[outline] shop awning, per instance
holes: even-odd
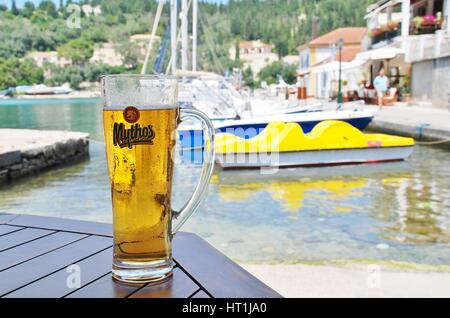
[[[381,48],[362,52],[358,54],[356,59],[359,60],[389,60],[394,58],[398,56],[399,55],[404,54],[404,50],[403,50],[399,48],[388,47],[384,47],[386,48]]]
[[[297,75],[300,76],[304,76],[309,74],[310,73],[310,69],[308,68],[309,69],[305,69],[297,70]]]
[[[325,72],[338,71],[339,69],[339,62],[337,61],[333,61],[328,63],[317,66],[313,68],[315,72]],[[356,68],[360,68],[365,62],[365,60],[362,60],[356,59],[350,62],[342,62],[342,69],[343,71],[347,70],[351,70]]]

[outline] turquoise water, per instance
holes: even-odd
[[[313,169],[289,169],[270,176],[263,176],[257,171],[215,172],[206,202],[185,226],[183,230],[195,232],[230,257],[245,261],[306,261],[370,259],[403,261],[430,264],[450,264],[450,166],[448,162],[449,151],[444,148],[416,147],[414,154],[407,162]],[[79,164],[46,172],[41,175],[16,182],[0,189],[0,212],[35,214],[107,222],[111,221],[110,194],[106,171],[99,100],[55,100],[25,101],[3,100],[0,104],[0,127],[71,130],[91,133],[90,160]],[[200,167],[178,165],[175,173],[174,206],[179,208],[194,189]]]

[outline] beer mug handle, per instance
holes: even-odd
[[[181,120],[184,120],[188,118],[192,118],[202,122],[202,126],[204,139],[204,151],[203,166],[199,182],[194,192],[191,197],[181,210],[172,212],[178,222],[173,228],[172,236],[178,231],[187,220],[196,210],[206,196],[209,183],[213,172],[215,156],[214,137],[214,128],[212,123],[204,113],[200,111],[192,109],[181,109]]]

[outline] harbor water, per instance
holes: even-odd
[[[280,170],[272,175],[263,175],[258,171],[215,171],[207,200],[189,221],[182,230],[195,232],[231,258],[246,262],[315,262],[339,260],[387,260],[437,265],[450,264],[450,180],[449,149],[417,146],[412,157],[405,162],[322,168]],[[0,212],[43,215],[103,222],[111,222],[110,190],[106,170],[100,100],[79,99],[69,100],[56,99],[52,100],[0,100],[0,128],[24,128],[89,132],[91,138],[90,159],[82,163],[45,172],[37,176],[21,180],[0,188]],[[180,207],[194,190],[200,171],[200,166],[184,164],[176,167],[173,200],[174,208]]]

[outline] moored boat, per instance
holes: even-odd
[[[72,90],[68,87],[62,87],[64,86],[56,87],[51,87],[41,84],[42,85],[37,85],[33,86],[26,91],[25,94],[30,95],[53,95],[68,94],[72,92]]]
[[[230,133],[242,138],[249,139],[254,137],[261,133],[272,121],[282,122],[294,122],[301,126],[303,133],[310,133],[316,125],[326,120],[337,120],[345,122],[360,130],[365,129],[373,119],[374,115],[374,110],[326,110],[326,111],[289,114],[284,114],[267,116],[249,119],[231,120],[213,120],[214,127],[216,128],[216,133]],[[203,146],[203,135],[200,125],[182,125],[178,130],[182,147],[185,148],[195,148]]]
[[[272,122],[260,135],[247,140],[231,134],[220,134],[216,136],[216,149],[217,155],[216,160],[219,166],[225,169],[234,169],[270,167],[316,166],[353,164],[396,161],[403,160],[412,154],[414,143],[414,139],[380,134],[365,134],[346,122],[338,121],[325,121],[320,123],[308,134],[303,133],[301,126],[295,123]]]

